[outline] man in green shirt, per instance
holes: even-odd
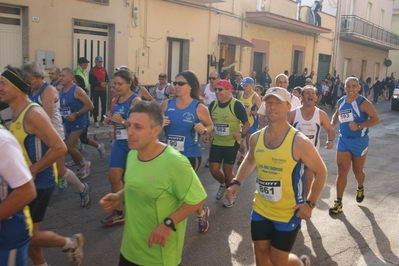
[[[100,200],[100,204],[107,213],[121,202],[125,202],[125,221],[119,265],[180,265],[187,219],[206,200],[206,193],[191,165],[186,157],[171,147],[158,141],[158,135],[161,131],[163,126],[163,116],[160,107],[153,102],[139,101],[130,110],[127,123],[129,148],[133,150],[128,154],[124,189],[116,193],[107,194]]]
[[[80,57],[78,60],[78,65],[73,71],[75,75],[75,77],[78,76],[82,78],[84,82],[84,86],[84,87],[81,88],[84,89],[87,93],[89,82],[89,80],[86,72],[84,71],[87,69],[89,61],[84,57]],[[79,84],[79,86],[83,85],[83,84]]]

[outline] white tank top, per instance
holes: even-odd
[[[212,101],[216,100],[216,95],[214,91],[212,92],[210,89],[210,84],[207,84],[204,91],[204,95],[203,95],[206,101],[206,106],[209,106],[211,102],[214,102]]]
[[[51,118],[51,122],[56,131],[57,131],[63,140],[65,140],[65,134],[63,125],[62,120],[62,118],[60,110],[60,100],[58,100],[58,101],[54,103],[53,115]],[[42,106],[43,105],[41,97],[39,97],[39,102]]]
[[[164,100],[168,98],[166,92],[166,90],[170,84],[171,83],[167,83],[163,89],[159,90],[158,88],[160,84],[157,84],[157,85],[155,89],[156,93],[156,100],[158,105],[162,105],[161,104]]]
[[[312,142],[316,148],[317,149],[319,149],[320,145],[320,133],[321,129],[320,114],[320,109],[316,107],[312,119],[308,120],[306,120],[302,117],[301,110],[300,108],[295,109],[296,113],[294,121],[293,126],[308,137]]]

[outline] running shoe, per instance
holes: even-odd
[[[242,154],[237,162],[237,166],[240,166],[244,159],[244,157]]]
[[[100,157],[100,158],[104,158],[105,154],[105,148],[103,143],[100,143],[98,148],[97,149],[99,153]]]
[[[226,186],[224,185],[220,185],[219,189],[218,190],[216,195],[216,199],[219,200],[223,198],[226,190]]]
[[[329,211],[330,214],[337,214],[342,212],[343,210],[343,205],[341,201],[337,200],[335,200],[333,205],[334,206],[330,208]]]
[[[79,233],[72,236],[71,239],[73,243],[73,247],[68,249],[63,250],[63,252],[67,254],[70,266],[82,266],[83,256],[84,237],[82,233]]]
[[[109,126],[105,124],[104,121],[101,121],[100,124],[100,126],[104,127],[108,127]]]
[[[234,206],[235,201],[235,197],[233,196],[232,195],[232,199],[230,203],[226,198],[223,200],[222,206],[226,208],[230,208]]]
[[[90,191],[91,193],[91,187],[90,183],[84,183],[85,189],[81,192],[79,192],[80,197],[81,201],[81,207],[87,207],[89,204],[91,200]]]
[[[95,122],[95,126],[96,128],[100,128],[100,126],[98,122]]]
[[[198,224],[200,233],[204,233],[208,230],[209,226],[208,218],[210,214],[210,210],[209,207],[207,207],[203,206],[202,209],[203,211],[202,216],[198,217],[199,222]]]
[[[91,162],[87,160],[85,160],[85,165],[82,167],[77,169],[76,175],[77,177],[82,179],[85,178],[90,175]]]
[[[68,185],[66,178],[62,177],[58,177],[58,193],[63,193],[67,187]]]
[[[205,168],[209,168],[209,157],[206,161],[205,165],[204,166]]]
[[[357,191],[356,200],[359,204],[360,203],[364,200],[365,195],[364,194],[364,187],[360,189],[358,187]]]
[[[84,150],[84,147],[85,149],[83,142],[82,144],[80,140],[78,140],[76,146],[76,147],[81,154]]]
[[[301,254],[300,259],[303,264],[303,266],[309,266],[311,265],[310,260],[310,258],[306,255],[302,255]]]
[[[119,216],[115,210],[111,213],[111,215],[101,221],[105,226],[112,226],[116,224],[124,224],[125,221],[124,214],[120,215]]]
[[[74,161],[72,159],[70,160],[66,162],[65,161],[65,166],[68,167],[75,166],[76,165]]]

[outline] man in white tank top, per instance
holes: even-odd
[[[158,105],[162,105],[161,104],[164,100],[169,98],[174,95],[174,86],[171,84],[167,82],[167,74],[165,73],[160,73],[158,77],[158,81],[159,81],[155,86],[154,91],[152,96],[156,101]]]
[[[333,144],[335,136],[335,131],[329,120],[328,116],[325,111],[320,109],[315,106],[317,99],[317,89],[310,85],[304,87],[302,91],[302,95],[303,105],[289,112],[287,117],[288,123],[289,123],[301,132],[305,134],[309,138],[316,148],[318,150],[320,146],[320,137],[321,127],[324,127],[327,133],[327,139],[325,147],[327,149],[333,148]],[[313,174],[310,170],[306,170],[306,197],[309,193],[309,189],[313,180]]]
[[[204,86],[201,87],[200,94],[205,100],[205,103],[207,107],[215,100],[216,100],[216,96],[215,91],[214,89],[217,83],[220,79],[219,73],[216,71],[212,71],[209,75],[208,79],[209,83]],[[209,152],[212,142],[213,138],[213,134],[212,131],[209,135]],[[209,155],[205,163],[205,167],[208,168],[209,166]]]

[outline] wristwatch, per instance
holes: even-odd
[[[207,129],[208,128],[204,127],[204,132],[201,134],[203,135],[207,133]]]
[[[360,130],[364,129],[363,128],[359,122],[357,125],[357,129]]]
[[[124,127],[126,123],[126,121],[124,120],[122,120],[121,123]]]
[[[316,203],[315,203],[311,201],[306,201],[306,202],[312,209],[316,207]]]
[[[76,113],[77,118],[80,114],[80,112],[78,110]]]
[[[236,180],[237,179],[232,179],[230,183],[230,186],[235,185],[241,186],[241,185],[240,181]]]
[[[170,218],[168,217],[164,219],[164,224],[168,227],[170,227],[173,231],[177,231],[176,230],[173,220]]]

